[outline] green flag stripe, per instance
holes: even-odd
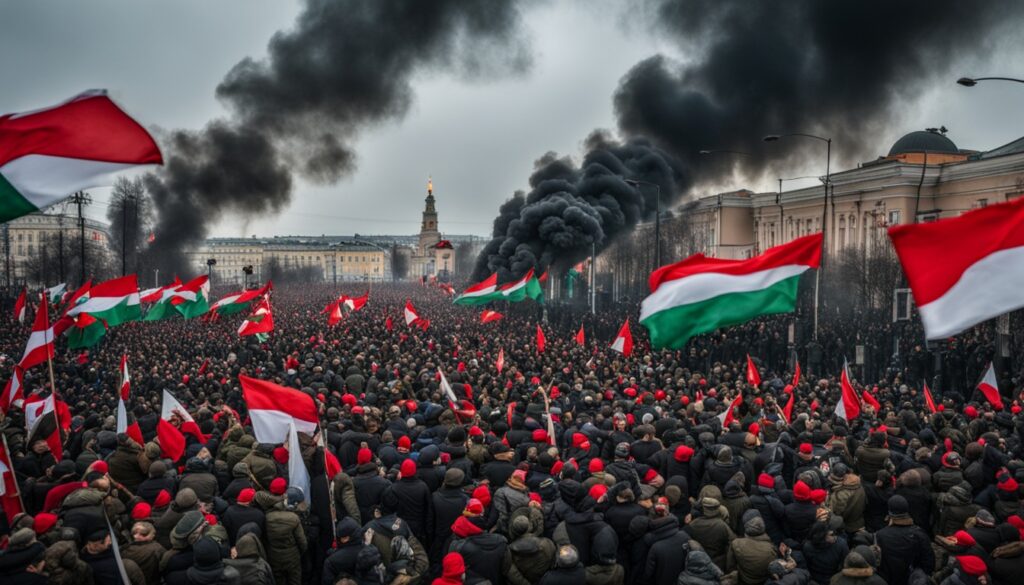
[[[9,221],[16,218],[38,211],[38,208],[31,203],[0,173],[0,223]]]

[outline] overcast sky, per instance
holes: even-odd
[[[516,189],[524,189],[534,160],[549,150],[578,155],[582,139],[595,128],[614,128],[611,98],[620,78],[634,63],[659,52],[684,60],[675,47],[633,22],[627,23],[618,3],[562,1],[532,5],[525,14],[534,64],[524,75],[474,84],[443,73],[425,73],[415,79],[416,101],[406,118],[365,131],[357,142],[358,167],[355,173],[329,188],[299,183],[291,207],[278,217],[226,218],[217,224],[213,236],[304,234],[417,233],[427,177],[433,175],[442,231],[487,235],[498,206]],[[295,0],[131,0],[29,0],[5,3],[0,10],[0,69],[5,86],[0,93],[0,112],[22,111],[56,103],[88,88],[105,88],[131,114],[150,128],[197,128],[226,113],[213,92],[230,67],[246,56],[260,59],[273,32],[289,28],[300,9]],[[921,88],[920,99],[906,103],[905,118],[878,137],[878,154],[885,154],[893,141],[906,132],[944,124],[960,148],[990,149],[1024,135],[1024,85],[988,83],[969,89],[955,85],[955,76],[946,83]],[[1003,47],[964,75],[1024,75],[1024,52],[1020,45]],[[104,216],[108,192],[97,190],[91,215]],[[793,168],[790,176],[820,173],[811,161],[806,168]],[[763,184],[733,184],[758,190],[774,190],[771,179]]]

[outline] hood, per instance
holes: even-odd
[[[724,493],[724,497],[732,499],[741,497],[745,495],[743,491],[742,486],[737,481],[733,480],[728,480],[725,486]]]
[[[664,517],[651,519],[649,524],[647,536],[645,537],[650,543],[670,537],[679,532],[679,519],[674,515],[670,514]]]
[[[478,526],[465,516],[459,516],[452,525],[452,533],[461,538],[465,538],[476,535],[481,534],[484,530]]]
[[[540,543],[539,539],[531,534],[527,534],[509,544],[508,548],[515,554],[524,556],[528,555],[532,555],[540,552]]]
[[[695,577],[713,582],[718,582],[718,578],[722,576],[722,571],[713,562],[706,552],[698,550],[687,553],[686,564],[684,575],[691,575]]]
[[[90,506],[95,506],[101,504],[105,495],[97,489],[91,488],[82,488],[74,491],[65,498],[62,505],[63,508],[72,508]]]
[[[262,545],[258,539],[252,534],[246,534],[238,538],[236,545],[237,558],[246,558],[263,557],[263,552]]]

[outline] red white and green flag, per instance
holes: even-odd
[[[258,304],[252,314],[243,321],[237,333],[241,336],[255,335],[260,336],[261,342],[274,328],[274,322],[270,304],[268,298],[264,297]]]
[[[540,299],[543,295],[543,291],[538,280],[534,275],[534,270],[531,268],[523,277],[513,282],[505,284],[500,289],[500,299],[512,302],[519,302],[529,298],[535,300]]]
[[[929,223],[910,224],[891,227],[888,232],[912,291],[927,339],[941,339],[951,337],[987,319],[1024,307],[1024,235],[1024,197],[1009,202],[992,205],[968,212],[960,216]]]
[[[0,223],[32,213],[61,201],[78,191],[112,184],[115,174],[143,166],[163,164],[162,156],[156,143],[146,130],[111,101],[104,90],[90,90],[58,105],[37,110],[0,116]]]
[[[629,325],[628,317],[621,327],[616,337],[609,348],[620,353],[627,358],[631,355],[633,347],[633,341]]]
[[[463,293],[454,299],[453,303],[459,305],[465,305],[469,306],[489,303],[489,302],[502,299],[502,294],[498,291],[497,282],[497,274],[493,273],[488,278],[465,289]]]
[[[62,299],[66,290],[66,283],[61,283],[61,284],[51,287],[46,288],[44,292],[48,297],[51,305],[57,305]]]
[[[72,308],[88,300],[90,291],[92,286],[92,281],[89,279],[66,299],[66,304],[61,314],[62,317],[66,316]]]
[[[861,412],[861,404],[860,399],[850,380],[848,366],[845,359],[843,369],[841,376],[841,396],[838,402],[835,410],[835,414],[848,422],[859,417]]]
[[[272,289],[272,283],[268,281],[264,286],[258,289],[241,291],[227,295],[216,301],[209,309],[211,312],[215,312],[222,316],[227,315],[235,314],[249,307],[253,301],[263,296]]]
[[[136,275],[132,274],[104,282],[92,287],[67,310],[66,315],[73,317],[83,313],[87,313],[96,319],[105,321],[107,325],[113,327],[129,321],[136,321],[142,318],[139,292]]]
[[[726,326],[739,324],[762,315],[794,311],[800,276],[807,270],[820,265],[822,236],[818,233],[802,237],[786,244],[769,249],[763,254],[748,260],[730,260],[710,258],[698,253],[678,263],[659,268],[649,278],[651,294],[642,302],[640,323],[648,329],[653,347],[681,349],[691,337]]]
[[[480,322],[483,324],[500,321],[504,316],[500,312],[489,310],[485,310],[481,313]]]
[[[106,322],[88,313],[83,313],[70,318],[62,318],[61,329],[66,329],[68,340],[68,348],[73,349],[80,349],[93,347],[104,338],[108,327]],[[72,321],[65,326],[67,319]]]

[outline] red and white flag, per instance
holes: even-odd
[[[362,309],[368,302],[369,292],[360,297],[349,297],[345,296],[342,304],[350,311],[357,311]]]
[[[46,398],[42,398],[38,395],[31,395],[25,401],[23,406],[28,437],[26,444],[30,448],[37,441],[41,440],[46,442],[55,460],[61,461],[63,453],[62,446],[63,442],[55,395],[51,392]]]
[[[482,324],[499,321],[503,318],[503,314],[496,311],[486,310],[482,312],[480,319]]]
[[[65,300],[66,303],[62,311],[61,316],[65,316],[70,310],[79,304],[88,300],[90,291],[92,287],[92,281],[89,279]]]
[[[21,367],[16,365],[14,368],[12,376],[5,387],[2,396],[0,396],[0,411],[6,414],[11,406],[21,406],[25,396],[23,386],[24,376],[24,372]]]
[[[577,345],[581,346],[585,345],[585,336],[584,327],[582,323],[580,327],[574,338]]]
[[[756,388],[759,388],[761,383],[761,379],[757,368],[748,353],[747,355],[747,361],[746,380],[748,384]]]
[[[926,405],[931,413],[936,413],[938,410],[932,394],[926,382],[923,385],[923,392],[926,404]]]
[[[27,289],[23,288],[16,301],[14,309],[14,318],[20,323],[24,323],[26,312],[26,305]]]
[[[444,374],[442,370],[438,367],[438,374],[441,388],[450,405],[453,410],[456,410],[460,402]]]
[[[955,217],[933,222],[892,226],[888,232],[908,280],[928,339],[948,338],[990,318],[1024,307],[1024,296],[1020,292],[1024,287],[1024,197],[1009,202],[986,206]]]
[[[283,443],[288,440],[289,425],[294,424],[297,431],[311,435],[315,433],[318,423],[317,409],[312,397],[298,390],[282,386],[266,381],[239,375],[244,399],[247,405],[256,441],[262,443]]]
[[[407,326],[412,326],[413,322],[414,323],[421,318],[419,316],[410,300],[407,299],[403,312],[404,319]]]
[[[158,422],[157,433],[163,453],[173,461],[177,461],[184,453],[186,441],[183,434],[189,434],[196,438],[200,443],[205,444],[208,439],[200,430],[196,422],[184,406],[169,392],[165,389],[163,393],[161,412],[161,418]]]
[[[843,370],[841,376],[841,397],[836,407],[835,412],[837,416],[849,422],[859,417],[861,412],[860,399],[852,385],[849,378],[847,362],[844,360]]]
[[[141,446],[146,444],[137,421],[133,420],[129,422],[129,418],[124,398],[119,397],[118,401],[116,427],[117,433],[125,433]]]
[[[875,413],[879,413],[881,409],[881,405],[878,401],[868,390],[864,389],[861,393],[862,402],[872,406],[875,411]]]
[[[268,297],[264,297],[257,305],[254,311],[241,325],[238,330],[239,336],[244,336],[270,333],[274,328],[274,323],[270,303]]]
[[[497,357],[496,364],[496,368],[499,374],[501,374],[504,368],[504,363],[505,361],[503,348],[501,348]]]
[[[730,402],[725,411],[719,414],[718,417],[723,428],[727,427],[733,420],[736,420],[735,411],[738,406],[743,403],[743,396],[741,391]]]
[[[633,341],[629,325],[629,321],[628,317],[621,327],[616,337],[610,346],[611,349],[620,353],[627,358],[631,355],[633,347]]]
[[[330,310],[330,314],[328,320],[328,325],[333,326],[337,324],[342,320],[342,316],[341,307],[340,303],[334,303],[329,306]]]
[[[545,349],[546,345],[546,338],[542,329],[539,323],[536,328],[536,346],[538,353],[543,353]]]
[[[122,399],[127,400],[129,396],[131,383],[127,361],[128,357],[127,354],[123,354],[122,357],[120,367],[121,380],[120,395]]]
[[[999,392],[997,378],[991,361],[983,378],[979,383],[977,388],[984,396],[989,403],[997,410],[1004,410],[1004,405]]]
[[[48,301],[43,295],[38,308],[32,330],[19,366],[25,370],[51,359],[54,355],[54,331],[49,322],[48,309]]]
[[[15,475],[13,463],[7,448],[6,439],[0,437],[0,502],[7,517],[8,524],[12,526],[15,516],[25,511],[21,501],[19,487]]]

